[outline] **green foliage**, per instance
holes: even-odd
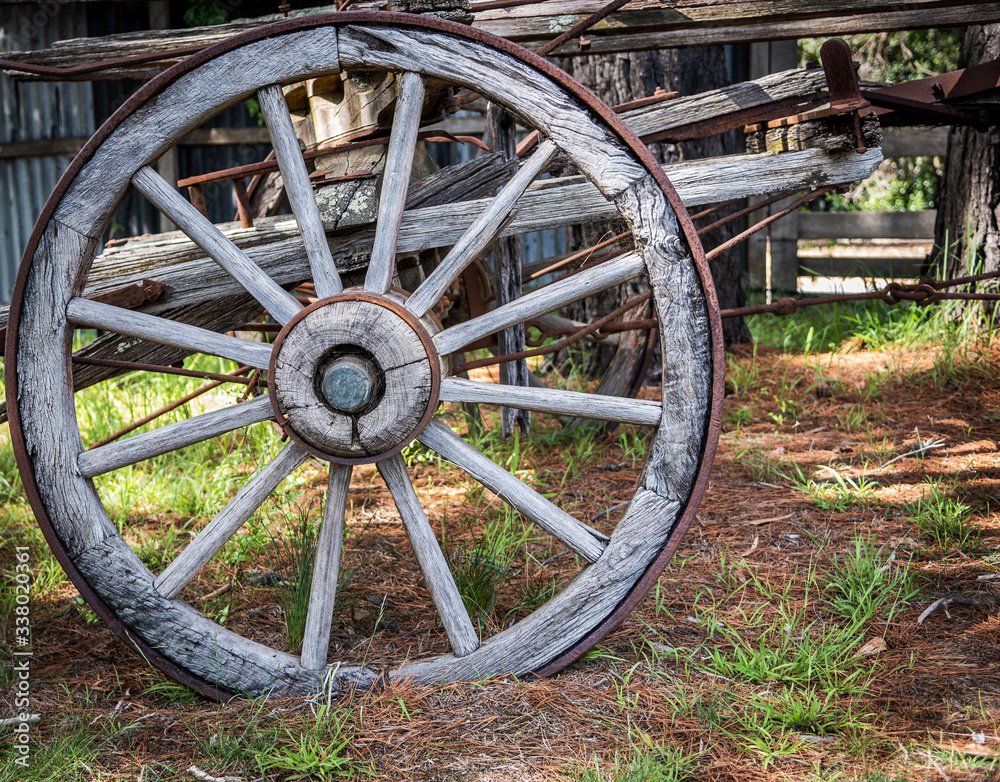
[[[229,20],[229,13],[214,0],[188,0],[188,7],[183,16],[184,23],[189,27],[197,27],[222,24]]]
[[[10,503],[19,499],[24,494],[15,460],[13,448],[9,441],[0,445],[0,505]]]
[[[816,507],[828,511],[845,511],[856,505],[869,505],[876,500],[875,490],[878,485],[863,476],[855,478],[843,475],[829,466],[822,467],[833,476],[827,480],[818,480],[806,476],[797,465],[793,465],[795,472],[792,483],[796,489],[808,495]]]
[[[616,754],[612,760],[602,763],[595,755],[592,768],[585,769],[579,778],[581,782],[681,782],[694,779],[696,774],[696,766],[693,755],[675,747],[659,748],[636,747],[627,757]]]
[[[977,545],[979,541],[981,532],[980,527],[967,524],[967,520],[971,512],[971,507],[947,495],[947,487],[943,487],[941,481],[928,481],[929,489],[927,495],[914,502],[905,504],[902,509],[916,524],[922,535],[944,548],[955,547],[960,549]]]
[[[890,620],[915,598],[919,591],[911,574],[906,568],[896,563],[885,547],[878,547],[872,538],[855,538],[846,556],[834,555],[832,570],[823,583],[828,603],[842,618],[862,624],[885,610],[885,619]]]
[[[353,725],[354,715],[353,710],[320,705],[314,724],[306,728],[293,731],[287,729],[279,736],[275,746],[261,757],[261,766],[264,770],[290,774],[292,779],[329,779],[333,778],[354,779],[359,776],[375,776],[371,764],[355,760],[349,753],[354,737]]]
[[[279,603],[284,617],[288,646],[290,650],[300,649],[303,639],[313,573],[313,565],[318,536],[318,526],[311,516],[309,507],[301,508],[294,497],[285,497],[278,503],[285,516],[294,518],[294,523],[288,530],[272,531],[278,526],[273,515],[268,528],[271,538],[271,568],[280,576],[277,586]]]

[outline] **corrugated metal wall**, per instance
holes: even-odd
[[[92,85],[84,82],[62,83],[27,82],[16,83],[0,74],[0,143],[91,135],[95,127]],[[36,218],[72,156],[61,154],[0,160],[0,301],[8,300],[21,254]],[[46,4],[0,4],[0,52],[45,48],[56,40],[87,35],[86,17],[82,6],[48,3]]]

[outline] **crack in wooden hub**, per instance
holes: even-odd
[[[280,426],[289,437],[315,455],[329,461],[354,464],[374,462],[398,452],[424,428],[437,405],[441,371],[440,361],[431,340],[432,323],[420,321],[402,306],[393,293],[383,297],[360,291],[349,292],[322,300],[299,312],[280,332],[271,356],[269,394]],[[361,367],[369,369],[372,387],[364,392],[362,401],[338,397],[332,390],[331,378],[342,370],[354,370]]]

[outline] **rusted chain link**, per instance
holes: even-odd
[[[890,305],[905,301],[911,301],[924,306],[947,300],[1000,301],[1000,293],[948,292],[944,288],[1000,277],[1000,271],[986,274],[940,281],[927,279],[911,284],[892,281],[879,290],[853,294],[841,294],[817,297],[800,298],[784,297],[768,304],[722,310],[720,314],[722,318],[744,317],[759,314],[790,315],[802,308],[857,301],[880,300]]]

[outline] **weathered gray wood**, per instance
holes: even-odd
[[[285,338],[274,361],[273,381],[278,405],[293,430],[305,441],[322,453],[349,458],[377,456],[403,443],[414,431],[431,403],[432,381],[431,361],[417,331],[397,314],[378,304],[362,301],[342,301],[314,311],[298,322]],[[315,379],[330,348],[339,345],[357,346],[371,354],[383,373],[385,389],[380,403],[373,408],[352,414],[335,411],[318,395]]]
[[[320,670],[326,665],[333,613],[340,570],[340,562],[343,539],[346,504],[352,470],[350,466],[331,464],[329,468],[327,494],[322,526],[317,543],[313,566],[313,573],[301,654],[301,665],[308,670]]]
[[[178,348],[193,353],[204,353],[232,359],[242,364],[266,370],[270,360],[270,348],[266,345],[223,335],[193,326],[76,297],[70,301],[66,308],[67,318],[76,325],[104,330]]]
[[[1000,14],[998,3],[973,0],[908,0],[904,3],[887,0],[828,0],[807,6],[787,0],[737,0],[663,3],[658,0],[634,1],[585,34],[591,45],[583,50],[575,39],[554,53],[559,56],[577,56],[586,54],[637,51],[642,49],[696,46],[909,29],[917,29],[993,22]],[[213,43],[280,16],[268,17],[188,30],[148,31],[58,42],[48,50],[4,53],[6,58],[46,65],[67,66],[143,53]],[[536,4],[479,12],[472,25],[534,49],[603,7],[600,0],[546,0]],[[148,78],[176,61],[120,68],[79,78]],[[301,13],[312,13],[317,9],[304,9]]]
[[[269,277],[188,201],[148,165],[139,170],[132,178],[132,184],[163,213],[167,216],[205,252],[264,306],[276,320],[286,324],[303,306]]]
[[[56,210],[58,218],[86,235],[100,237],[118,205],[128,192],[127,185],[137,170],[153,163],[181,137],[224,109],[251,97],[263,86],[340,71],[336,29],[317,28],[272,37],[223,53],[173,81],[152,100],[132,112],[101,145],[85,167],[78,173]]]
[[[532,124],[564,150],[572,149],[575,162],[584,174],[591,177],[604,196],[613,198],[643,177],[643,170],[621,147],[589,118],[554,82],[520,62],[484,44],[468,41],[457,48],[429,31],[384,27],[376,25],[360,26],[349,25],[341,29],[338,38],[342,62],[347,67],[358,64],[425,73],[463,84],[476,83],[477,92],[521,117],[532,116]]]
[[[288,443],[274,459],[250,480],[224,508],[205,527],[196,537],[155,580],[154,587],[159,594],[168,599],[176,598],[182,590],[221,549],[235,533],[253,514],[281,482],[304,462],[309,455],[293,443]]]
[[[826,99],[828,94],[825,73],[821,68],[802,70],[790,70],[690,96],[683,96],[642,107],[621,111],[620,116],[636,134],[643,138],[666,133],[673,129],[697,122],[716,120],[735,114],[781,102],[787,105],[784,113],[795,113],[796,108],[816,105]]]
[[[268,397],[264,396],[247,402],[200,415],[80,453],[79,466],[81,474],[90,478],[176,450],[246,426],[273,419],[274,413]]]
[[[555,311],[561,307],[643,274],[645,270],[643,259],[635,253],[630,253],[558,281],[528,294],[516,301],[493,310],[477,318],[445,329],[433,338],[439,353],[446,355],[498,330],[534,317]]]
[[[539,147],[521,166],[515,175],[488,204],[459,239],[441,262],[407,301],[407,307],[421,317],[430,310],[466,266],[483,253],[505,225],[509,223],[511,215],[526,189],[554,158],[559,151],[553,142],[546,140]]]
[[[495,306],[502,306],[519,298],[523,291],[521,243],[519,237],[504,237],[496,240],[492,246],[493,264],[493,289],[495,297]],[[509,159],[517,159],[517,137],[515,117],[498,104],[489,103],[486,114],[487,133],[486,142],[492,148],[501,152]],[[523,352],[525,348],[525,325],[520,323],[501,330],[495,335],[498,355],[509,355]],[[505,440],[511,437],[516,425],[524,435],[530,434],[531,418],[530,411],[506,406],[500,408],[501,434]],[[512,386],[527,386],[529,372],[526,359],[502,362],[498,367],[500,383]],[[534,154],[539,154],[544,150],[540,147]],[[553,157],[557,149],[553,146]]]
[[[388,147],[385,171],[383,175],[375,237],[365,282],[365,288],[375,293],[384,294],[391,286],[394,273],[398,239],[412,169],[416,138],[423,106],[424,90],[423,79],[420,74],[408,71],[401,76],[395,114]]]
[[[855,238],[865,239],[882,238],[905,239],[933,239],[936,210],[901,212],[805,212],[797,214],[798,237],[802,239]]]
[[[769,195],[794,189],[852,182],[867,178],[883,159],[880,149],[871,149],[861,155],[852,152],[833,154],[814,149],[778,155],[729,156],[663,167],[687,208],[755,195]],[[150,238],[140,238],[110,249],[96,259],[85,295],[92,295],[152,276],[168,284],[168,293],[146,310],[156,312],[238,292],[242,289],[180,233]],[[546,181],[525,193],[514,221],[500,233],[502,237],[618,216],[618,211],[589,185],[573,177]],[[301,245],[294,222],[284,217],[259,220],[259,230],[241,229],[238,223],[221,226],[221,230],[272,278],[282,285],[309,279],[308,266],[300,251]],[[485,198],[455,204],[407,210],[403,216],[397,252],[411,252],[454,244],[489,203]],[[328,237],[340,272],[364,268],[373,235],[370,229],[360,229]],[[0,325],[6,322],[6,309],[0,306]]]
[[[419,441],[458,466],[542,529],[559,540],[571,550],[589,562],[596,562],[603,553],[606,537],[566,513],[467,443],[442,422],[433,419],[418,436]]]
[[[479,646],[479,639],[445,559],[411,483],[403,457],[397,454],[378,463],[378,468],[395,502],[426,584],[446,631],[455,655],[463,657],[475,651]]]
[[[258,91],[258,101],[269,130],[275,155],[290,204],[305,245],[307,257],[318,297],[325,298],[341,292],[343,288],[329,248],[309,177],[289,113],[282,88],[276,85],[271,85]]]
[[[462,163],[446,167],[422,180],[413,182],[408,190],[407,209],[412,209],[424,206],[433,206],[475,199],[494,195],[500,186],[508,181],[517,167],[517,160],[505,160],[501,154],[493,152],[485,154]]]
[[[442,401],[463,402],[498,405],[510,405],[537,412],[646,426],[656,426],[661,422],[661,403],[606,395],[575,392],[559,389],[518,387],[499,384],[491,384],[450,378],[442,380],[440,396]]]
[[[909,0],[905,3],[865,0],[826,0],[805,6],[792,0],[764,0],[757,2],[742,0],[661,3],[656,0],[633,0],[629,5],[586,33],[590,45],[584,51],[574,39],[551,54],[558,56],[575,56],[651,49],[734,43],[946,26],[990,21],[999,17],[1000,9],[995,2],[949,2],[945,0]],[[599,0],[564,0],[489,11],[477,15],[476,26],[534,49],[601,8]]]

